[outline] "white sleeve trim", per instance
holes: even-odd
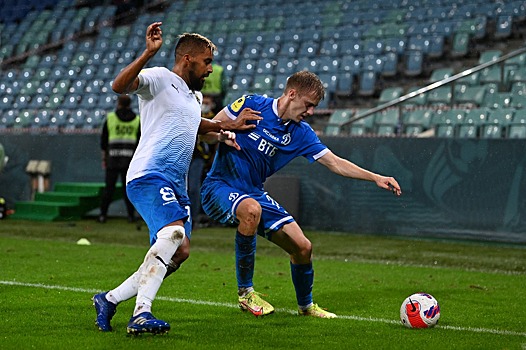
[[[322,157],[330,151],[328,150],[330,149],[326,148],[317,154],[313,156],[314,160],[316,161],[320,158]]]
[[[237,118],[237,116],[231,113],[231,111],[227,108],[229,107],[224,107],[225,114],[231,119],[234,120],[238,119]]]

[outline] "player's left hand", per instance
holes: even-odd
[[[392,177],[389,177],[381,176],[377,179],[376,183],[379,187],[392,191],[394,195],[400,196],[402,193],[400,186],[396,180]]]
[[[218,135],[218,140],[219,142],[223,142],[228,145],[235,148],[236,150],[240,150],[241,148],[237,142],[236,141],[236,135],[234,132],[221,130]]]

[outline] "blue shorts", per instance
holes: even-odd
[[[184,222],[186,236],[190,239],[191,237],[192,222],[190,212],[190,208],[188,199],[177,195],[174,192],[172,183],[161,174],[148,174],[127,183],[126,190],[128,197],[149,228],[150,244],[153,245],[157,238],[157,232],[168,224],[180,220]]]
[[[257,201],[260,205],[262,209],[262,213],[260,222],[257,233],[262,236],[270,240],[272,233],[282,228],[285,224],[294,222],[294,218],[276,201],[266,192],[259,190],[250,193],[246,193],[230,186],[224,182],[205,179],[201,191],[202,205],[206,214],[218,222],[225,224],[237,224],[238,222],[235,213],[239,204],[244,199],[251,198]]]

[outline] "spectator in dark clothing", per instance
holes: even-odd
[[[140,117],[131,108],[131,100],[129,96],[125,95],[121,95],[118,99],[116,111],[108,113],[103,125],[101,137],[102,162],[102,166],[105,171],[105,189],[102,198],[100,210],[100,215],[98,219],[99,223],[105,223],[107,219],[107,213],[115,191],[117,181],[120,175],[122,184],[123,196],[126,206],[129,222],[136,221],[134,207],[126,195],[126,174],[131,160],[139,141],[140,135]]]

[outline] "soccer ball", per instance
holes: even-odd
[[[426,328],[435,326],[440,318],[440,308],[438,302],[432,295],[425,293],[416,293],[406,298],[403,302],[400,309],[400,317],[403,325],[409,328]]]

